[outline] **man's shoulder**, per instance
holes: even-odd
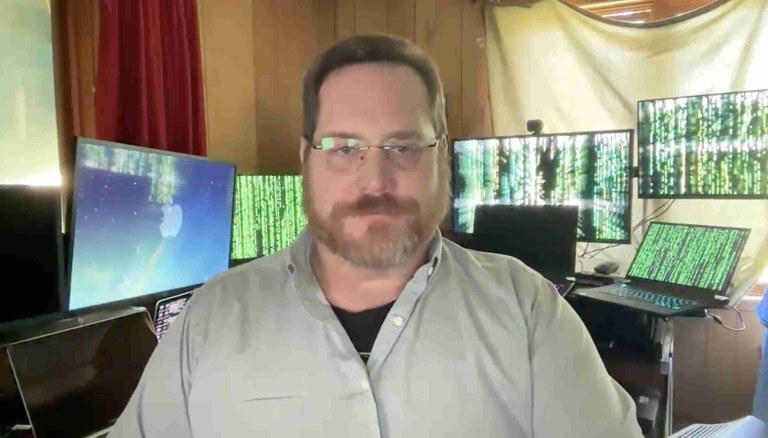
[[[443,238],[443,247],[447,255],[449,255],[454,264],[457,268],[476,273],[496,276],[501,275],[516,277],[520,277],[531,280],[539,279],[542,276],[536,271],[517,258],[512,256],[502,254],[487,252],[466,248],[446,238]]]
[[[290,257],[286,249],[267,256],[256,259],[231,268],[216,275],[199,288],[195,294],[203,294],[211,296],[222,296],[233,297],[245,293],[257,293],[261,290],[265,290],[285,282],[289,274]]]

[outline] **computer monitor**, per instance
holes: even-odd
[[[35,187],[19,185],[0,185],[0,240],[2,247],[0,251],[0,271],[6,281],[16,278],[22,280],[23,286],[19,286],[15,292],[7,291],[7,298],[0,307],[0,323],[16,320],[59,311],[64,290],[64,253],[62,236],[61,191],[59,187]],[[5,289],[11,289],[8,283]]]
[[[291,244],[307,223],[302,204],[302,177],[298,175],[238,175],[236,188],[231,260],[237,261],[250,260],[268,255],[285,248]]]
[[[111,316],[95,321],[89,320],[66,330],[47,332],[17,340],[5,347],[13,372],[16,385],[26,408],[28,420],[36,437],[84,437],[112,426],[124,409],[137,386],[147,363],[158,342],[153,332],[146,309],[126,308]],[[8,420],[18,420],[18,414]]]
[[[615,130],[588,132],[456,140],[453,144],[453,230],[458,233],[473,233],[474,227],[475,208],[480,205],[574,205],[579,207],[578,240],[587,242],[624,243],[630,242],[632,158],[633,130]]]
[[[757,198],[768,199],[768,90],[757,90],[638,101],[638,136],[639,180],[638,189],[640,198]]]
[[[710,290],[715,294],[725,294],[751,230],[746,228],[658,222],[652,222],[649,227],[626,275],[629,280],[646,280]]]
[[[482,205],[477,207],[475,219],[476,229],[466,246],[472,249],[509,255],[515,257],[553,282],[559,282],[574,274],[576,257],[578,206],[542,206]]]
[[[192,289],[229,268],[235,165],[200,157],[90,139],[79,138],[77,146],[73,191],[69,309],[79,309],[132,300],[183,288]]]

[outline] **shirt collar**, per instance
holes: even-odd
[[[297,237],[294,242],[288,249],[288,259],[285,266],[291,277],[291,281],[299,298],[303,301],[308,310],[317,318],[322,320],[333,318],[334,314],[330,309],[330,305],[325,298],[310,265],[310,253],[314,240],[307,226]],[[426,286],[426,284],[434,274],[439,266],[443,248],[442,235],[440,230],[436,229],[429,246],[428,252],[429,256],[425,264],[419,268],[412,279]]]

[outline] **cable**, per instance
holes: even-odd
[[[705,314],[710,317],[716,322],[728,330],[738,332],[746,330],[746,325],[744,321],[741,312],[735,305],[732,309],[736,312],[740,321],[741,327],[737,328],[733,328],[726,325],[718,315],[713,314],[709,313],[708,309],[705,309]]]
[[[587,242],[585,246],[584,250],[581,255],[578,256],[577,260],[579,263],[579,270],[582,271],[583,271],[583,262],[582,260],[585,254],[586,254],[589,247],[589,243],[591,242]]]
[[[676,199],[666,201],[660,206],[645,218],[642,220],[632,228],[633,232],[646,223],[653,220],[658,218],[665,214],[674,203],[675,203]],[[664,210],[660,212],[658,211],[664,209]]]
[[[588,258],[593,258],[599,253],[605,250],[616,247],[621,246],[621,244],[613,244],[600,248],[584,252],[581,257],[583,257],[588,254],[593,254]]]

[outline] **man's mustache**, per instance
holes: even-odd
[[[398,198],[392,195],[387,194],[379,196],[364,195],[354,202],[350,204],[340,204],[334,207],[332,213],[333,217],[339,218],[352,215],[377,214],[404,215],[418,213],[419,205],[414,199],[406,198]]]

